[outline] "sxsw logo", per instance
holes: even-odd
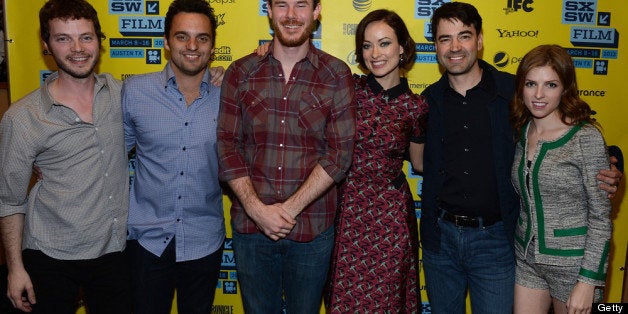
[[[562,21],[563,24],[595,24],[596,22],[597,0],[579,1],[567,0],[563,0],[563,4]]]
[[[534,10],[531,5],[532,5],[534,1],[532,0],[508,0],[507,2],[507,6],[504,10],[506,14],[512,13],[517,11],[522,10],[525,12],[531,12]]]
[[[109,0],[109,14],[144,14],[144,5],[142,0]]]
[[[446,3],[451,2],[451,0],[415,0],[415,19],[427,19],[431,17],[433,13],[433,11],[442,5]]]

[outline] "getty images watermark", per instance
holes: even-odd
[[[601,313],[628,313],[628,303],[593,303],[591,314]]]

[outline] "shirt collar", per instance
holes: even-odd
[[[482,74],[480,82],[475,86],[469,89],[469,91],[477,89],[480,89],[492,95],[496,90],[496,86],[493,77],[490,73],[490,69],[487,63],[481,59],[478,59],[478,64],[481,70],[482,70]],[[446,79],[446,89],[455,93],[458,93],[450,86],[447,73],[445,73],[441,79]]]
[[[493,81],[492,75],[489,74],[489,69],[486,62],[480,59],[478,59],[478,63],[480,67],[482,70],[482,75],[481,80],[478,84],[477,87],[482,89],[488,92],[492,92],[496,89],[494,79]]]
[[[378,83],[373,74],[367,74],[367,83],[372,91],[377,95],[383,92],[390,98],[394,99],[410,90],[407,79],[403,77],[400,78],[400,83],[397,85],[385,91],[382,86]]]
[[[58,77],[58,71],[55,71],[47,77],[45,81],[41,91],[42,97],[42,101],[44,108],[46,112],[50,112],[50,111],[55,104],[53,96],[51,95],[49,87]],[[104,87],[108,86],[107,78],[103,75],[95,74],[94,72],[95,81],[96,79],[95,86],[95,93],[97,93]]]
[[[169,60],[162,72],[162,83],[165,89],[166,88],[167,88],[169,84],[173,84],[173,86],[177,86],[175,73],[174,72],[172,68],[172,64]],[[206,89],[207,89],[208,85],[210,81],[210,77],[209,70],[206,70],[203,76],[201,83],[201,90]]]
[[[314,67],[318,69],[320,60],[319,57],[319,52],[318,50],[313,44],[310,39],[307,53],[304,59],[307,59]],[[274,44],[274,40],[270,40],[270,45],[266,54],[262,55],[263,56],[258,56],[258,62],[262,62],[266,60],[272,55],[274,59],[274,57],[272,53]]]

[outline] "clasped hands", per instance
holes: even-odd
[[[258,229],[275,242],[286,237],[292,230],[296,224],[296,217],[299,213],[294,210],[290,210],[288,206],[284,203],[277,203],[269,205],[261,205],[248,211],[249,216],[255,223]]]

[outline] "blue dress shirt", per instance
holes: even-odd
[[[169,62],[163,71],[130,77],[125,80],[122,93],[126,149],[136,148],[136,162],[135,177],[131,185],[128,227],[128,239],[137,240],[144,248],[157,256],[161,255],[170,241],[175,237],[176,261],[186,261],[202,258],[218,250],[222,244],[225,236],[225,229],[221,187],[218,180],[218,166],[216,146],[216,124],[219,107],[220,89],[209,83],[209,74],[207,70],[200,85],[200,96],[187,107],[184,95],[179,91],[174,73]]]

